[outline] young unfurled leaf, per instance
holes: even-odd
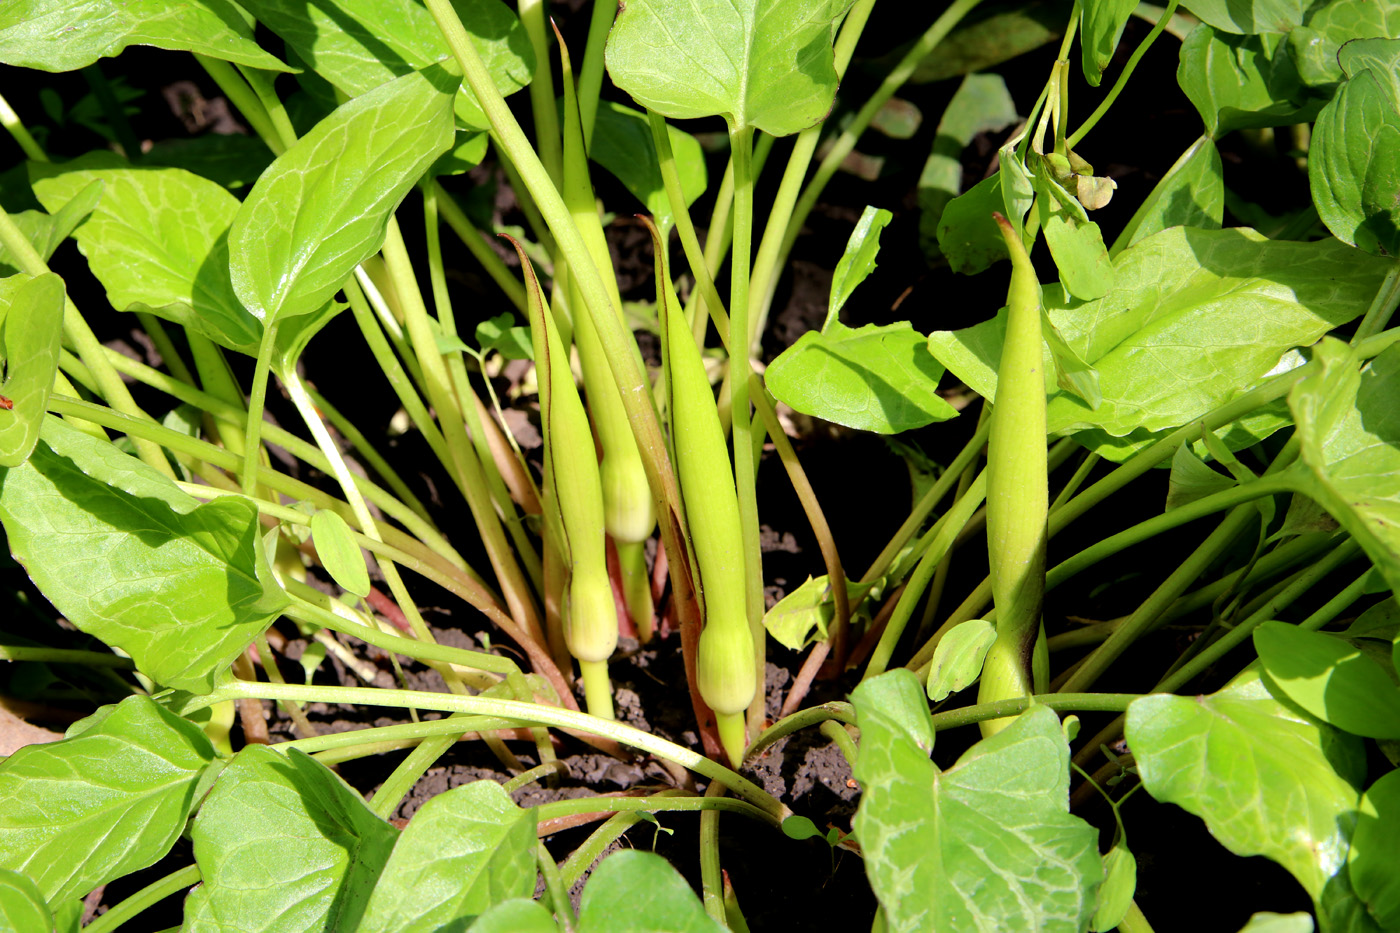
[[[0,408],[0,467],[17,467],[29,457],[39,438],[58,363],[65,301],[64,283],[56,274],[49,273],[36,277],[21,274],[0,280],[0,336],[4,337],[0,345],[0,373],[0,397],[6,401]]]
[[[1105,877],[1099,891],[1097,907],[1089,929],[1098,933],[1105,933],[1118,927],[1131,907],[1136,889],[1137,873],[1137,861],[1120,830],[1119,838],[1104,859]]]
[[[450,94],[461,82],[438,66],[400,77],[339,107],[275,161],[259,179],[237,213],[228,237],[232,285],[242,304],[265,322],[315,311],[328,302],[357,265],[381,247],[389,218],[407,193],[454,138]]]
[[[210,692],[215,678],[287,604],[287,596],[275,582],[258,543],[257,509],[247,500],[227,498],[201,504],[146,464],[54,418],[45,418],[34,454],[21,466],[0,472],[0,512],[12,551],[47,598],[80,629],[131,655],[140,670],[158,683],[198,693]]]
[[[194,822],[191,835],[203,882],[186,900],[184,930],[188,933],[220,933],[232,929],[254,933],[278,933],[290,930],[355,930],[399,833],[371,812],[359,794],[323,765],[294,748],[283,755],[264,745],[250,745],[241,750],[222,772]]]
[[[467,929],[476,917],[503,899],[529,897],[534,891],[536,872],[536,822],[532,811],[519,809],[495,781],[474,781],[431,798],[415,814],[398,841],[373,890],[358,933],[394,933],[411,930]]]
[[[765,628],[773,638],[791,650],[798,651],[814,641],[826,641],[827,627],[834,616],[835,608],[828,575],[815,577],[811,577],[768,610],[764,617]],[[865,596],[876,584],[864,584],[847,580],[847,592],[853,605]]]
[[[27,874],[49,903],[79,897],[97,886],[158,862],[177,840],[195,803],[196,783],[215,755],[212,746],[197,726],[172,714],[145,696],[132,696],[105,710],[105,716],[74,736],[55,743],[25,746],[0,764],[0,867]]]
[[[1268,621],[1254,631],[1253,640],[1271,691],[1282,695],[1322,721],[1353,734],[1371,738],[1400,739],[1400,690],[1381,666],[1348,641],[1330,634],[1304,630],[1288,623]]]
[[[777,137],[795,133],[822,120],[831,108],[838,80],[832,47],[834,24],[850,5],[851,0],[708,0],[696,3],[674,0],[634,0],[622,5],[607,42],[607,68],[614,82],[644,107],[671,118],[686,119],[723,114],[733,128],[754,127]]]
[[[1238,856],[1264,855],[1285,867],[1319,903],[1326,887],[1345,886],[1346,860],[1365,756],[1360,740],[1334,731],[1296,712],[1270,695],[1256,672],[1250,671],[1216,694],[1198,697],[1158,695],[1135,700],[1127,714],[1126,735],[1147,791],[1158,801],[1173,803],[1202,818],[1214,837]],[[1226,757],[1210,752],[1216,748],[1232,749]]]
[[[1089,923],[1103,869],[1097,850],[1097,830],[1068,812],[1069,751],[1057,717],[1046,707],[1034,706],[996,735],[980,742],[943,773],[927,758],[933,735],[924,690],[910,671],[896,669],[862,684],[853,693],[862,738],[854,775],[865,790],[853,824],[865,855],[866,869],[891,931],[954,930],[988,932],[1025,929],[1077,933]],[[902,687],[895,696],[879,688],[886,683]]]
[[[0,8],[0,63],[52,72],[76,71],[104,57],[114,57],[130,45],[145,45],[175,51],[186,51],[265,70],[284,72],[292,70],[264,50],[254,40],[253,31],[235,6],[222,0],[183,0],[176,4],[160,0],[16,0]]]
[[[370,583],[364,559],[348,523],[336,512],[328,510],[319,510],[312,515],[310,525],[313,542],[324,567],[338,585],[347,591],[361,597],[369,596]]]
[[[448,56],[448,47],[429,11],[411,0],[337,0],[333,5],[285,0],[249,0],[244,5],[257,19],[284,40],[297,58],[349,97],[358,97],[412,71],[426,68]],[[505,97],[530,84],[536,59],[523,26],[512,10],[499,0],[453,0],[453,7],[483,59],[494,84]],[[455,92],[454,111],[467,127],[485,130],[490,126],[470,88],[464,85]]]
[[[798,411],[861,430],[890,435],[954,417],[958,413],[935,392],[944,368],[925,351],[926,339],[905,322],[888,325],[867,325],[853,329],[833,319],[822,332],[809,331],[770,364],[764,378],[775,396]]]
[[[984,659],[996,637],[996,630],[993,624],[980,618],[959,623],[943,636],[935,650],[928,673],[927,692],[930,701],[941,702],[950,695],[966,688],[980,676]]]
[[[1190,445],[1183,445],[1177,449],[1172,461],[1165,511],[1170,511],[1210,495],[1238,485],[1236,480],[1217,471],[1204,462],[1190,449]]]
[[[1083,207],[1043,168],[1035,173],[1037,197],[1042,228],[1066,292],[1081,300],[1094,300],[1106,294],[1113,284],[1113,267],[1097,224],[1089,221]]]
[[[876,267],[875,260],[879,250],[880,231],[894,218],[889,211],[866,206],[849,239],[842,257],[838,262],[833,274],[828,311],[823,330],[833,321],[838,319],[839,312],[855,289]]]

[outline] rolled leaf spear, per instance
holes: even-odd
[[[979,704],[1044,692],[1048,679],[1048,655],[1041,617],[1045,582],[1048,505],[1045,387],[1040,285],[1023,243],[1003,214],[993,214],[1006,243],[1012,263],[1007,320],[988,441],[986,519],[992,591],[997,613],[997,636],[985,659],[979,691]],[[991,735],[1010,724],[1011,718],[982,722],[983,735]]]

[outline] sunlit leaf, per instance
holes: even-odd
[[[626,849],[608,856],[593,871],[586,885],[580,902],[577,929],[579,933],[722,933],[726,929],[707,914],[699,898],[682,877],[665,859],[652,853]]]
[[[49,273],[36,277],[18,275],[0,280],[0,320],[3,324],[0,360],[3,364],[0,394],[8,404],[0,408],[0,467],[17,467],[29,457],[39,438],[58,363],[65,301],[64,283],[56,274]]]
[[[51,743],[25,746],[0,764],[0,867],[27,874],[50,903],[86,895],[92,888],[158,862],[176,841],[195,802],[196,784],[215,751],[198,727],[142,696],[132,696],[106,711],[105,717],[74,737]]]

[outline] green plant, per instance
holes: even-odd
[[[194,856],[81,927],[107,933],[184,890],[182,930],[743,930],[760,897],[753,882],[721,871],[720,813],[763,825],[775,862],[811,836],[858,855],[878,905],[875,930],[1151,930],[1137,892],[1133,795],[1186,808],[1233,854],[1264,854],[1296,877],[1315,910],[1278,919],[1253,902],[1248,929],[1400,930],[1400,887],[1394,877],[1400,640],[1393,594],[1400,585],[1400,300],[1400,6],[1389,0],[1174,0],[1161,10],[1125,0],[1065,3],[1059,52],[1023,121],[1002,78],[969,73],[946,106],[920,183],[921,228],[929,261],[975,279],[976,323],[925,334],[911,321],[844,324],[895,216],[867,206],[835,266],[825,321],[758,368],[780,276],[823,191],[872,124],[905,136],[891,97],[909,80],[981,71],[1038,43],[1025,8],[954,0],[879,72],[865,99],[837,101],[874,0],[596,3],[578,56],[535,0],[189,1],[178,6],[21,0],[0,13],[0,60],[12,75],[82,70],[93,92],[65,116],[52,87],[35,91],[47,120],[30,128],[0,99],[0,117],[25,159],[0,179],[0,521],[15,561],[86,642],[61,641],[46,609],[5,620],[0,658],[55,675],[31,694],[86,705],[63,739],[0,759],[0,930],[78,930],[86,894],[162,861],[186,835]],[[867,570],[850,579],[779,406],[857,431],[951,438],[939,422],[977,419]],[[1166,31],[1181,39],[1178,81],[1205,128],[1111,238],[1091,217],[1115,195],[1085,143]],[[131,123],[141,93],[98,67],[135,44],[191,54],[257,136],[144,147]],[[665,653],[652,617],[660,605],[676,624],[698,750],[613,718],[619,626]],[[813,727],[833,743],[863,792],[851,829],[823,829],[741,772],[778,741]],[[320,333],[351,318],[368,354],[363,393],[389,391],[461,521],[421,497],[356,397],[318,394],[300,365],[344,352]],[[818,542],[824,570],[766,611],[758,468],[770,440]],[[517,806],[509,793],[559,776],[558,741],[659,760],[674,787]],[[1118,618],[1065,628],[1056,590],[1128,548],[1177,548]],[[627,851],[593,863],[631,825],[666,810],[699,812],[701,899],[660,856]],[[1251,203],[1228,189],[1219,144],[1236,132],[1257,150],[1277,140],[1308,204]],[[646,209],[655,300],[623,293],[607,218],[637,205],[598,202],[603,166]],[[479,741],[512,776],[439,793],[404,823],[390,820],[427,771],[459,743]],[[540,473],[509,430],[495,366],[530,357],[539,401]],[[524,222],[506,231],[465,203],[469,171],[504,179]],[[477,648],[440,645],[420,606],[424,580],[452,595]],[[806,654],[776,722],[766,719],[768,635]],[[323,733],[311,703],[407,710],[408,722]],[[990,176],[962,191],[959,153],[979,133],[1013,126]],[[447,250],[462,248],[495,290],[466,316]],[[151,367],[101,342],[129,310],[163,363]],[[1155,467],[1169,469],[1165,511],[1125,523],[1095,506],[1150,497]],[[407,749],[368,799],[332,767]],[[958,589],[950,561],[986,527],[987,580]],[[822,668],[859,677],[849,700],[803,704]],[[695,135],[717,116],[727,170],[712,184]],[[561,864],[540,837],[589,819],[600,822]],[[1111,806],[1113,844],[1072,809],[1101,792]],[[99,133],[104,149],[46,151],[77,126]],[[1112,78],[1087,120],[1070,120],[1081,77],[1091,89]],[[278,385],[306,436],[263,418]],[[278,703],[293,739],[269,744],[262,702]],[[1151,26],[1121,66],[1117,46],[1135,12]],[[938,732],[964,729],[945,768],[930,758]],[[774,154],[787,162],[770,201],[755,194]],[[949,403],[955,379],[986,402],[978,415]],[[320,662],[330,655],[367,686],[332,684]],[[434,671],[444,690],[410,689],[409,665]],[[635,332],[659,336],[661,366],[648,367]],[[370,646],[392,667],[397,686],[378,685]],[[528,128],[505,99],[529,87]],[[290,638],[304,642],[299,666],[278,663]],[[510,234],[519,274],[489,239]],[[1169,624],[1191,629],[1184,646],[1157,637]],[[941,706],[980,679],[976,704]],[[671,273],[674,230],[689,279]],[[690,213],[710,205],[703,243]],[[1091,692],[1106,675],[1132,692]]]

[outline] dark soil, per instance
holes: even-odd
[[[896,216],[883,237],[879,266],[844,313],[850,325],[908,319],[921,331],[964,326],[986,318],[1001,304],[1005,277],[996,270],[973,280],[926,261],[918,246],[917,181],[940,115],[957,82],[909,86],[900,94],[921,108],[925,122],[913,141],[894,141],[868,133],[860,150],[887,159],[884,173],[873,183],[838,173],[811,216],[780,284],[764,349],[770,359],[824,316],[830,275],[856,217],[866,203],[889,208]],[[1159,929],[1237,930],[1253,910],[1307,910],[1307,898],[1281,868],[1260,859],[1236,860],[1210,838],[1199,821],[1138,793],[1123,812],[1139,863],[1139,903]],[[752,930],[867,930],[876,907],[858,857],[819,841],[794,842],[738,817],[722,819],[721,857]],[[1124,96],[1080,150],[1119,181],[1118,200],[1095,216],[1110,241],[1144,195],[1199,132],[1199,119],[1175,83],[1176,43],[1165,36],[1144,60]],[[908,469],[881,439],[806,421],[798,449],[849,570],[863,571],[902,520],[912,503]],[[748,775],[815,824],[848,830],[859,795],[840,752],[813,729],[779,742],[749,769]],[[680,744],[698,748],[675,635],[626,653],[612,663],[620,719]],[[363,377],[376,369],[347,315],[318,337],[303,364],[308,377],[368,433],[385,428],[397,405],[386,385]],[[774,600],[824,569],[808,524],[775,457],[763,460],[759,481],[767,595]],[[564,737],[556,750],[569,771],[556,788],[535,784],[515,793],[519,804],[671,785],[671,773],[645,757],[622,763]],[[1067,586],[1054,594],[1045,616],[1052,633],[1072,625],[1068,617],[1110,618],[1136,603],[1166,573],[1161,561],[1135,552],[1103,566],[1096,588]],[[139,138],[177,138],[189,133],[177,114],[149,103],[175,80],[189,79],[211,101],[219,91],[181,57],[134,48],[102,67],[149,94],[134,126]],[[507,781],[512,775],[479,743],[461,743],[430,769],[395,815],[406,819],[434,794],[473,780]],[[1290,177],[1282,153],[1264,161],[1233,136],[1226,139],[1227,179],[1247,199],[1267,189],[1270,206],[1307,196],[1306,180]],[[434,461],[416,434],[382,438],[381,449],[449,528],[471,528],[466,509],[439,478],[417,468]],[[697,818],[662,814],[659,828],[638,824],[620,844],[657,850],[698,886]],[[1160,476],[1105,517],[1056,539],[1054,559],[1159,510],[1166,482]],[[609,231],[627,297],[650,301],[652,268],[649,241],[632,222],[620,219]],[[479,648],[482,619],[433,588],[411,582],[441,641]],[[484,318],[508,309],[468,256],[444,242],[460,314]],[[484,167],[454,186],[474,209],[509,223],[523,222],[507,190],[491,190],[496,174]],[[861,51],[871,59],[890,52],[909,39],[908,11],[897,4],[878,4]],[[901,436],[936,462],[950,460],[973,430],[976,415]],[[1034,100],[1054,58],[1053,45],[1000,67],[1023,110]],[[324,730],[339,731],[407,721],[399,712],[314,704],[307,715]],[[191,859],[187,842],[159,865],[113,884],[95,898],[101,910]],[[954,606],[986,571],[980,539],[958,555],[944,606]],[[103,307],[102,292],[68,245],[56,257],[81,307]],[[344,763],[338,771],[355,787],[371,795],[400,759],[389,755]],[[803,657],[771,644],[768,707],[774,715]],[[0,82],[16,91],[13,104],[28,121],[43,122],[30,77],[0,68]],[[1134,651],[1151,679],[1180,648],[1165,632]],[[91,131],[71,125],[46,140],[54,153],[76,154],[102,143]],[[986,175],[999,140],[985,139],[964,155],[966,184]],[[856,61],[834,118],[858,104],[874,85]],[[173,898],[129,928],[155,931],[180,922],[179,904]],[[946,768],[976,737],[975,730],[941,736],[935,759]],[[123,319],[91,315],[106,340],[122,340],[149,356]],[[547,842],[561,860],[591,831],[586,826],[557,832]],[[761,183],[760,212],[782,169],[787,143],[778,143]],[[817,682],[808,703],[845,698],[852,680]],[[318,671],[316,683],[360,685],[333,657]],[[510,415],[526,448],[536,415],[526,399]],[[69,105],[87,90],[76,74],[48,81]],[[629,195],[600,172],[597,188],[606,205],[630,205]],[[1144,23],[1130,22],[1111,76],[1147,31]],[[416,689],[444,689],[436,673],[409,668],[409,682]],[[1075,114],[1087,114],[1103,92],[1075,85]],[[572,45],[582,46],[581,24],[561,7],[555,11]],[[1083,810],[1110,837],[1113,818],[1095,798]],[[296,413],[273,393],[269,416],[295,426]],[[452,537],[472,564],[487,563],[466,535]],[[394,682],[387,657],[368,649],[385,685]],[[535,764],[533,747],[516,741],[511,746],[526,767]],[[1247,159],[1265,169],[1231,175],[1229,165]],[[274,738],[290,736],[289,722],[272,713]],[[724,152],[710,160],[711,179],[722,174]],[[0,140],[6,165],[18,158],[8,140]],[[291,656],[299,653],[296,631],[286,628]],[[286,676],[300,680],[301,670],[289,662]],[[490,633],[496,651],[513,652]],[[1087,735],[1102,725],[1086,717]],[[310,483],[326,479],[303,469]],[[709,216],[704,200],[693,214]]]

